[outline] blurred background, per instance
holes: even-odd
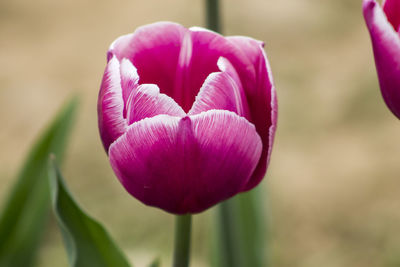
[[[276,85],[279,103],[278,129],[271,163],[266,178],[261,184],[265,204],[263,209],[268,223],[269,257],[271,267],[351,267],[400,266],[400,139],[400,123],[385,106],[379,92],[369,37],[361,13],[361,0],[298,0],[294,1],[226,0],[221,2],[223,30],[226,35],[246,35],[265,41]],[[161,20],[171,20],[187,26],[204,26],[204,3],[200,0],[127,1],[123,0],[110,1],[78,0],[62,1],[44,0],[28,1],[20,0],[0,2],[0,119],[2,127],[0,134],[1,149],[0,160],[0,204],[1,206],[31,145],[67,98],[75,94],[81,95],[80,112],[71,140],[63,169],[69,188],[85,210],[103,223],[136,266],[143,266],[159,255],[167,267],[172,253],[173,217],[158,209],[146,207],[128,195],[113,174],[98,136],[96,106],[98,91],[106,60],[107,48],[116,37],[133,31],[137,26]],[[194,217],[193,267],[208,267],[212,210]],[[57,224],[51,219],[38,259],[40,267],[68,266]]]

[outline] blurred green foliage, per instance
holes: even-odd
[[[53,208],[63,235],[65,247],[67,251],[69,260],[70,266],[75,267],[129,267],[130,265],[122,252],[116,245],[103,226],[85,213],[72,198],[66,187],[65,183],[55,161],[55,157],[52,157],[49,164],[49,179],[50,179]]]
[[[3,208],[0,220],[0,267],[26,267],[33,266],[35,257],[41,237],[44,232],[48,217],[48,213],[50,205],[50,200],[47,176],[47,163],[49,154],[52,153],[58,156],[62,160],[76,110],[77,106],[77,100],[76,98],[71,101],[61,110],[52,123],[36,142],[27,158],[22,168],[15,184]]]

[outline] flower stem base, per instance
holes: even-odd
[[[192,217],[189,213],[188,215],[177,215],[175,225],[175,231],[174,252],[173,267],[189,267],[190,251],[191,225]]]

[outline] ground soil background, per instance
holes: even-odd
[[[269,228],[267,236],[270,267],[372,267],[400,265],[400,139],[400,122],[389,112],[380,96],[369,37],[362,17],[361,0],[298,0],[294,1],[226,0],[222,2],[223,29],[226,35],[247,35],[264,41],[275,79],[279,103],[278,129],[271,162],[266,178],[260,185],[265,203],[264,209]],[[110,43],[120,35],[132,32],[137,26],[161,20],[175,21],[187,26],[204,26],[204,6],[201,0],[96,1],[92,0],[53,1],[49,0],[26,1],[20,0],[2,0],[0,4],[0,146],[0,205],[4,201],[25,156],[37,136],[68,97],[78,93],[82,98],[78,120],[74,130],[63,170],[69,187],[83,208],[104,224],[136,266],[143,266],[157,256],[161,256],[164,266],[168,266],[171,253],[173,217],[159,210],[146,207],[129,196],[114,177],[98,136],[96,106],[98,91],[106,60],[106,51]],[[193,267],[208,266],[211,220],[212,210],[194,217]],[[67,266],[66,257],[56,223],[50,220],[38,261],[39,267]]]

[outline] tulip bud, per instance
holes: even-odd
[[[387,0],[383,2],[382,9],[375,0],[363,0],[363,11],[365,20],[370,33],[376,65],[382,96],[390,110],[400,119],[400,0]]]
[[[247,37],[224,37],[214,32],[200,28],[185,28],[177,23],[159,22],[138,28],[134,33],[119,37],[110,47],[107,55],[108,61],[103,77],[98,100],[98,118],[100,135],[114,172],[127,191],[146,205],[158,207],[170,213],[180,214],[200,212],[238,193],[249,190],[257,185],[265,174],[269,160],[276,127],[277,113],[277,103],[271,74],[262,43]]]

